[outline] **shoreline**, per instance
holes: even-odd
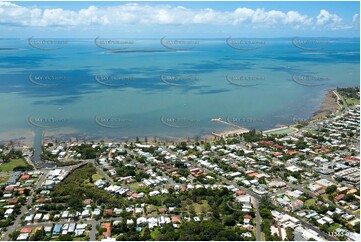
[[[78,142],[98,142],[102,141],[107,142],[135,142],[135,138],[125,137],[116,139],[110,138],[104,138],[84,139],[86,136],[76,138],[76,135],[72,132],[76,131],[71,128],[65,132],[61,134],[54,132],[48,132],[48,134],[45,134],[44,141],[45,143],[52,142],[56,140],[67,142],[70,140],[78,139]],[[323,96],[322,101],[319,107],[307,121],[310,122],[320,120],[335,112],[339,111],[340,107],[337,101],[337,97],[334,93],[335,89],[328,89]],[[202,135],[197,138],[175,137],[156,137],[158,141],[154,142],[153,137],[148,137],[148,141],[147,144],[156,144],[163,143],[168,145],[177,143],[190,141],[191,142],[208,142],[214,140],[218,138],[213,133],[209,133],[211,134]],[[28,132],[16,131],[10,132],[1,136],[7,136],[7,140],[1,140],[3,144],[12,142],[27,146],[34,147],[35,133],[33,130],[25,130]],[[141,143],[145,143],[144,137],[139,137]],[[229,131],[219,132],[222,133],[232,133],[233,131]],[[286,126],[292,126],[296,124],[283,125]],[[277,127],[272,128],[277,130]],[[235,133],[238,130],[234,130]]]
[[[337,98],[334,92],[337,89],[328,89],[325,94],[324,93],[323,99],[319,108],[310,118],[309,121],[313,121],[322,119],[326,117],[331,114],[335,113],[335,112],[339,111],[340,107],[337,101]]]

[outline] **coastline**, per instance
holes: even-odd
[[[319,120],[324,118],[329,115],[338,111],[340,107],[337,102],[337,96],[332,92],[336,89],[330,89],[326,91],[323,97],[322,103],[320,104],[319,108],[308,120],[309,122]],[[35,145],[34,142],[35,132],[32,130],[22,130],[15,132],[9,132],[2,135],[2,139],[3,138],[2,142],[8,142],[13,141],[20,144],[33,147]],[[70,140],[75,140],[76,134],[75,136],[76,131],[71,128],[63,129],[61,134],[58,129],[58,131],[48,130],[46,133],[44,138],[45,142],[54,142],[54,140],[63,140],[61,141]],[[100,142],[101,140],[105,142],[120,142],[124,141],[133,142],[136,140],[128,137],[118,138],[120,139],[102,138],[104,139],[96,138],[91,140],[91,141],[85,138],[86,136],[80,138],[79,136],[78,140],[84,140],[88,142]],[[178,143],[184,141],[188,141],[188,138],[176,137],[157,137],[157,143],[172,144]],[[198,141],[203,141],[207,142],[215,139],[216,137],[211,133],[204,135],[198,137]],[[148,137],[148,144],[155,144],[153,137]],[[190,138],[189,141],[193,142],[197,141],[193,138]],[[140,137],[141,142],[144,143],[144,137]],[[226,132],[232,132],[231,130]]]
[[[310,121],[312,121],[322,119],[329,115],[338,111],[340,107],[339,106],[337,102],[337,98],[335,94],[332,92],[336,89],[331,89],[327,90],[323,97],[323,100],[318,110],[311,116]]]
[[[23,129],[19,130],[12,130],[5,133],[2,133],[0,136],[0,143],[8,143],[12,142],[20,146],[24,146],[33,147],[34,143],[35,132],[31,129]]]

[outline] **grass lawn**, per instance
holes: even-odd
[[[0,178],[0,184],[1,184],[7,181],[9,177],[10,176],[3,176],[1,177]]]
[[[102,178],[102,176],[100,174],[96,173],[92,175],[93,183],[90,183],[90,179],[88,178],[84,180],[84,184],[89,185],[93,185],[94,182]]]
[[[305,206],[308,207],[312,206],[317,200],[317,198],[311,198],[313,199],[309,199],[305,201]]]
[[[338,227],[339,229],[340,225],[336,223],[332,224],[329,228],[329,232],[334,232]]]
[[[73,238],[77,241],[88,241],[89,237],[85,236],[81,236],[83,237],[75,237]]]
[[[150,235],[152,239],[155,239],[160,235],[161,231],[160,233],[159,228],[157,228],[153,230],[150,234]]]
[[[355,214],[357,214],[359,218],[360,216],[360,210],[355,211]]]
[[[201,214],[202,212],[202,207],[203,209],[206,213],[210,211],[211,211],[211,209],[209,205],[208,206],[208,201],[206,200],[202,200],[202,204],[194,203],[192,203],[193,206],[196,213],[197,214]],[[186,207],[189,212],[189,207],[192,205],[190,205]]]
[[[265,233],[263,232],[261,232],[261,240],[264,241],[265,241]]]
[[[4,163],[0,165],[0,171],[3,172],[9,172],[13,171],[14,168],[18,166],[28,166],[27,162],[26,162],[22,159],[13,159],[11,160],[9,161],[11,162]]]
[[[100,174],[96,173],[97,174],[94,174],[93,173],[92,178],[94,182],[98,180],[103,178]]]
[[[256,226],[254,226],[252,230],[252,232],[255,238],[257,237],[257,233]]]
[[[306,131],[312,134],[317,134],[317,131],[309,129]]]
[[[346,98],[346,100],[347,104],[352,106],[353,105],[359,104],[359,100],[352,98]]]
[[[129,186],[131,190],[135,190],[139,188],[140,188],[139,185],[140,184],[142,183],[140,182],[137,182],[129,184]]]
[[[296,129],[291,127],[284,127],[284,128],[277,130],[266,132],[262,132],[266,135],[279,135],[286,134],[296,131]]]
[[[322,194],[321,196],[326,200],[328,200],[328,194]]]

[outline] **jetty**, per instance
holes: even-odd
[[[218,132],[212,132],[213,135],[217,137],[226,137],[234,135],[238,135],[249,132],[249,130],[247,129],[232,123],[225,121],[220,118],[214,118],[210,120],[213,122],[218,122],[232,127],[236,129],[234,130],[221,132],[217,133]]]

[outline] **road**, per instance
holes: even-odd
[[[346,101],[343,97],[343,96],[339,94],[335,89],[333,92],[336,96],[337,98],[337,104],[341,107],[339,108],[345,107],[348,111],[349,107]],[[342,106],[339,102],[340,99],[343,103],[343,104]]]
[[[259,200],[256,200],[255,204],[256,214],[256,239],[257,241],[261,241],[262,240],[261,231],[262,233],[261,228],[261,218],[259,210]]]
[[[226,178],[222,176],[218,176],[219,178],[227,184],[232,185],[238,188],[243,190],[249,195],[250,195],[256,199],[256,201],[257,207],[255,207],[256,211],[256,239],[257,241],[261,241],[261,228],[260,226],[261,222],[261,218],[259,213],[258,204],[262,197],[262,196],[244,187],[239,185],[233,181],[231,181]],[[310,224],[299,218],[300,223],[305,227],[310,229],[316,232],[320,235],[326,238],[327,240],[331,241],[335,241],[337,240],[328,234],[322,231],[313,225]],[[275,204],[278,211],[284,214],[288,214],[288,215],[293,217],[295,216],[279,207]],[[193,165],[197,167],[200,167],[196,162],[193,161]],[[210,172],[209,170],[203,167],[201,167],[204,170],[208,172]],[[291,187],[293,186],[298,187],[292,184],[291,183]],[[297,189],[301,189],[304,190],[301,186],[301,188]]]
[[[13,224],[9,226],[8,227],[3,239],[5,241],[9,240],[9,235],[19,228],[22,221],[21,218],[26,214],[28,210],[26,207],[31,206],[33,198],[35,194],[35,191],[41,187],[47,176],[49,171],[48,169],[41,169],[40,171],[44,172],[42,174],[36,183],[35,187],[33,188],[31,193],[25,205],[21,206],[20,213],[16,218]],[[76,165],[70,166],[71,169],[75,169],[86,164],[87,164],[87,162],[83,162],[81,163]]]
[[[254,207],[256,211],[256,239],[257,241],[261,241],[261,219],[259,211],[259,201],[261,197],[261,196],[252,191],[249,190],[244,187],[239,185],[233,181],[231,181],[222,176],[218,176],[222,181],[229,185],[231,185],[235,186],[235,187],[245,191],[248,195],[252,196],[256,201],[254,205],[256,205]],[[191,161],[192,164],[196,167],[200,168],[208,173],[213,172],[208,169],[204,167],[200,167],[200,165],[194,161]]]
[[[282,189],[281,189],[274,193],[270,194],[271,196],[275,196],[284,193],[291,188],[293,189],[300,190],[305,193],[309,195],[310,197],[315,198],[319,196],[315,194],[308,190],[304,188],[303,187],[304,184],[302,183],[298,184],[294,184],[287,182],[286,181],[287,187]],[[345,212],[353,215],[357,217],[359,215],[353,211],[345,208],[331,201],[327,198],[324,198],[325,201],[331,205],[333,205],[338,208]],[[330,178],[326,176],[322,176],[322,178],[327,179],[329,179]],[[313,179],[306,181],[308,182],[319,179],[317,178],[318,179]]]
[[[95,158],[92,162],[97,171],[102,177],[106,179],[107,183],[108,182],[112,185],[114,185],[114,181],[99,167],[96,163],[96,162]]]
[[[35,194],[35,190],[39,188],[44,181],[47,175],[47,172],[44,172],[38,180],[35,188],[32,192],[27,201],[26,204],[21,207],[20,212],[20,213],[16,218],[13,224],[13,225],[8,226],[7,230],[4,236],[3,240],[7,241],[10,239],[9,236],[12,233],[18,228],[21,222],[22,215],[23,217],[28,210],[27,207],[28,205],[29,207],[32,203],[33,198]]]
[[[33,162],[31,158],[32,157],[25,157],[26,162],[30,165],[33,166],[34,170],[35,170],[39,169],[37,167]]]
[[[98,225],[103,222],[122,221],[122,218],[118,217],[113,217],[111,218],[105,218],[94,220],[96,219],[90,219],[82,221],[83,224],[89,224],[91,225],[91,229],[89,232],[89,240],[92,241],[96,241],[96,237],[98,232],[97,228],[97,224]],[[27,227],[34,228],[42,226],[52,226],[55,224],[63,224],[72,223],[76,223],[78,222],[71,221],[71,222],[63,220],[62,221],[56,222],[46,222],[38,223],[28,224],[25,226],[21,226],[23,227]],[[19,228],[18,226],[17,229]]]

